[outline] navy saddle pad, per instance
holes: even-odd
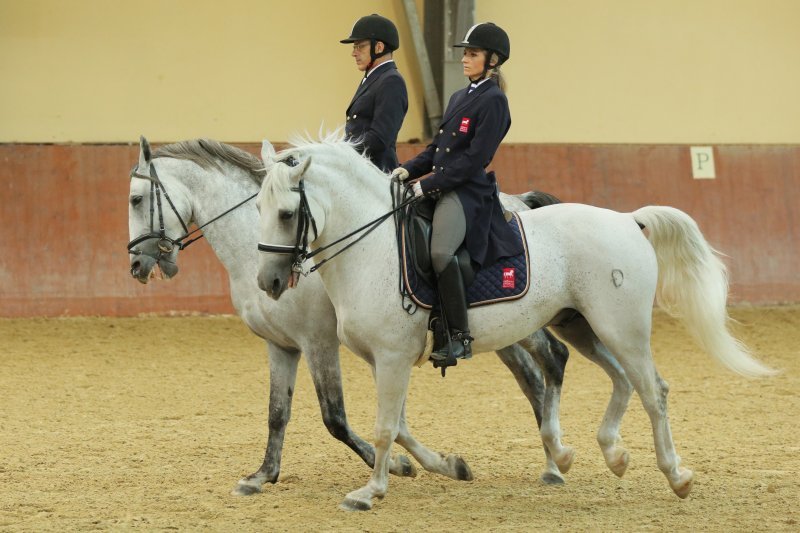
[[[473,282],[467,289],[467,301],[469,308],[504,301],[513,300],[524,296],[528,290],[530,280],[529,271],[529,253],[521,224],[516,213],[512,213],[513,217],[509,223],[517,237],[521,242],[525,252],[515,256],[501,259],[489,268],[479,270],[476,274]],[[412,300],[421,307],[428,309],[432,308],[437,299],[437,295],[434,289],[417,274],[406,241],[406,231],[403,231],[402,252],[402,272],[404,285]]]

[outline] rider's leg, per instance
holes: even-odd
[[[466,233],[466,222],[462,206],[457,194],[452,191],[443,195],[437,203],[433,218],[431,244],[431,258],[434,270],[437,276],[437,284],[442,303],[442,310],[449,328],[453,356],[457,358],[468,358],[472,355],[471,351],[465,289],[459,265],[455,253],[464,240]],[[449,357],[448,348],[447,346],[436,352],[431,357],[445,358]]]

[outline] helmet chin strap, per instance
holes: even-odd
[[[379,54],[375,51],[377,40],[375,39],[370,39],[370,62],[367,66],[365,73],[365,77],[368,72],[372,69],[376,60],[392,52],[388,48],[384,42],[384,51]]]
[[[486,53],[483,69],[481,74],[478,78],[474,80],[471,77],[470,80],[473,83],[477,83],[487,78],[487,73],[494,68],[498,66],[497,63],[493,68],[490,64],[490,61],[492,52],[487,50],[487,55]]]

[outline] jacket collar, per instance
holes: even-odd
[[[490,79],[473,90],[473,92],[468,94],[469,86],[459,91],[458,95],[452,106],[446,110],[445,114],[442,118],[441,123],[444,124],[464,108],[469,105],[492,88],[498,87],[494,79]]]
[[[379,78],[392,70],[397,70],[396,63],[392,61],[382,64],[375,68],[372,73],[369,74],[359,86],[348,107],[348,111],[355,101],[366,92],[369,87],[376,82]]]

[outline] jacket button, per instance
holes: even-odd
[[[456,132],[452,132],[452,136],[455,137],[456,136]]]
[[[436,166],[434,165],[432,168],[433,172],[434,171],[436,170]]]
[[[443,129],[440,129],[439,132],[440,134],[443,133]]]
[[[450,153],[448,152],[450,152],[450,148],[448,148],[450,147],[446,148],[446,152]]]
[[[440,149],[438,146],[435,151],[438,152],[440,151]]]
[[[357,115],[355,114],[351,117],[354,119],[358,118],[357,117]]]
[[[347,116],[346,119],[346,121],[349,121],[350,120],[350,116]]]

